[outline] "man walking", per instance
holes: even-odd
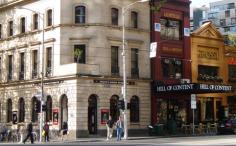
[[[123,120],[122,122],[120,115],[119,118],[117,122],[116,121],[116,125],[117,129],[116,128],[117,132],[117,141],[120,141],[121,139],[122,134],[123,130]]]
[[[33,130],[33,126],[31,121],[28,125],[27,129],[27,133],[28,132],[26,137],[23,142],[25,145],[25,143],[30,136],[31,142],[32,145],[34,143],[33,136],[33,132],[32,134]]]
[[[109,118],[106,124],[107,130],[107,140],[111,139],[112,137],[113,131],[113,127],[114,123],[110,115]]]
[[[46,122],[43,128],[44,132],[45,130],[45,136],[44,134],[45,140],[45,142],[49,142],[49,124]]]

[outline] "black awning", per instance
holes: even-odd
[[[213,84],[195,83],[187,83],[185,84],[179,84],[163,85],[153,84],[153,92],[156,93],[176,93],[174,92],[183,93],[193,93],[197,94],[206,93],[228,93],[233,92],[233,87],[230,85],[217,84]]]

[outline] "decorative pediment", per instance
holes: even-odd
[[[208,23],[203,24],[200,28],[193,32],[193,35],[198,36],[207,37],[209,38],[222,39],[223,37],[221,34],[211,22],[206,22]]]

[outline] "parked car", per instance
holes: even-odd
[[[226,120],[221,120],[223,121],[219,122],[218,127],[218,134],[236,134],[236,119],[224,119]]]

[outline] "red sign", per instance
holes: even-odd
[[[59,109],[54,109],[52,110],[53,114],[53,125],[58,125],[58,119]]]
[[[106,124],[106,123],[109,118],[109,109],[101,109],[101,124]]]
[[[234,58],[230,58],[229,57],[228,64],[232,65],[236,65],[236,59]]]

